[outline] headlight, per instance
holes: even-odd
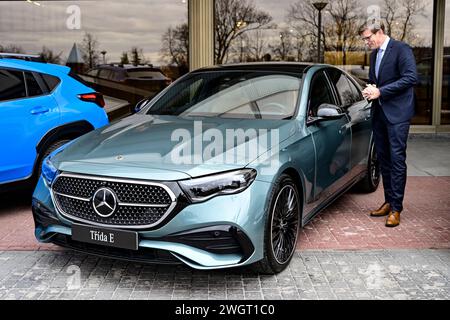
[[[53,164],[51,160],[54,156],[61,152],[76,140],[73,140],[63,145],[52,152],[43,160],[42,166],[42,170],[41,172],[44,179],[48,186],[51,186],[51,184],[55,178],[58,172],[58,171]]]
[[[44,179],[48,186],[50,186],[57,174],[58,170],[55,168],[50,159],[50,155],[44,159],[42,166],[42,175]]]
[[[219,195],[239,193],[246,189],[255,180],[257,173],[255,169],[244,169],[235,171],[219,174],[202,177],[189,180],[178,181],[180,186],[193,202],[199,202],[204,201]]]

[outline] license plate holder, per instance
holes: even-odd
[[[138,250],[138,232],[128,231],[91,226],[76,224],[72,224],[72,239],[76,241],[84,242],[94,244],[118,248],[134,250]]]

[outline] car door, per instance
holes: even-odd
[[[0,68],[0,128],[1,132],[0,137],[1,154],[0,161],[0,183],[10,182],[25,179],[31,176],[37,156],[36,147],[42,137],[53,128],[58,126],[60,122],[60,113],[55,100],[46,90],[40,77],[39,74],[29,72],[15,69]]]
[[[316,170],[315,189],[314,193],[316,201],[322,202],[335,193],[342,185],[343,180],[350,167],[351,133],[348,117],[345,115],[337,119],[321,121],[314,121],[317,117],[319,107],[324,104],[329,104],[337,106],[338,102],[332,89],[332,87],[325,72],[321,69],[312,78],[309,95],[308,106],[308,113],[307,126],[313,138],[316,152]]]
[[[336,68],[328,68],[327,72],[339,99],[340,106],[350,120],[349,124],[352,134],[351,157],[351,176],[357,175],[366,169],[369,151],[369,147],[371,135],[371,117],[370,110],[371,104],[364,99],[362,95],[361,90],[344,72]]]

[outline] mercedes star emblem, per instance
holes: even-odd
[[[100,216],[106,218],[111,216],[115,212],[117,205],[117,198],[115,194],[112,190],[108,188],[103,187],[98,189],[95,193],[93,197],[93,207],[95,212]]]

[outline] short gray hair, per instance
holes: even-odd
[[[359,32],[360,36],[364,31],[368,30],[372,32],[374,34],[380,30],[382,30],[384,34],[385,30],[385,28],[384,24],[380,21],[373,19],[375,20],[370,20],[365,23],[360,27]]]

